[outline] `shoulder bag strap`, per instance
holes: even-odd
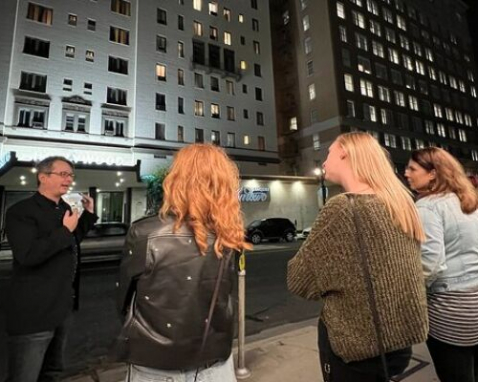
[[[369,302],[374,323],[377,339],[379,349],[386,382],[389,381],[388,369],[385,354],[382,331],[380,325],[379,316],[370,272],[369,265],[365,251],[365,244],[363,239],[363,235],[360,234],[359,227],[361,226],[360,221],[355,209],[355,203],[354,198],[350,193],[347,197],[352,208],[354,222],[357,232],[360,256],[360,261],[362,269],[364,273],[366,286],[368,292]]]
[[[201,346],[198,355],[202,354],[206,344],[212,318],[215,308],[219,292],[220,285],[224,271],[226,261],[225,257],[231,254],[224,254],[220,261],[219,269],[217,278],[209,309],[208,317],[207,317],[205,329],[203,334]],[[197,368],[195,375],[194,381],[196,382],[199,372],[199,368]]]

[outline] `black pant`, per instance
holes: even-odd
[[[331,348],[326,327],[322,320],[319,320],[319,351],[323,378],[325,382],[384,382],[386,381],[380,356],[359,361],[346,363],[339,357],[334,354]],[[411,347],[392,352],[386,354],[387,367],[389,376],[397,375],[403,372],[409,364],[412,353]]]
[[[441,382],[478,382],[478,345],[467,347],[456,346],[447,344],[431,337],[429,337],[427,341],[427,346],[433,361],[436,372]]]

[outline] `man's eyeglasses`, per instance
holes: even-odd
[[[75,179],[75,175],[74,173],[66,172],[49,172],[46,174],[53,174],[61,177],[65,179],[69,177],[72,177],[70,178]]]

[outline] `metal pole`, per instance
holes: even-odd
[[[251,373],[245,365],[245,278],[246,274],[245,267],[245,253],[243,252],[239,259],[238,286],[238,362],[236,371],[236,375],[237,379],[245,379],[249,377]]]

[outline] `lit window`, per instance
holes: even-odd
[[[245,145],[249,145],[250,143],[250,139],[248,135],[245,135],[244,138],[244,143]]]
[[[337,16],[340,18],[345,19],[346,17],[345,15],[344,4],[340,2],[337,2]]]
[[[202,9],[202,0],[193,0],[193,8],[198,11],[201,11]]]
[[[310,84],[308,87],[309,96],[309,100],[314,100],[316,97],[315,84]]]
[[[231,36],[230,32],[224,32],[224,44],[229,45],[231,45]]]
[[[93,62],[94,62],[95,55],[94,51],[90,50],[86,50],[85,57],[86,61]]]
[[[65,55],[66,57],[73,58],[75,57],[75,47],[73,46],[68,45],[66,46]]]
[[[156,75],[158,80],[162,81],[166,81],[166,66],[162,64],[156,64]]]
[[[373,98],[373,86],[372,82],[362,79],[360,79],[360,91],[362,95],[368,97]]]
[[[74,26],[78,25],[77,24],[77,15],[73,14],[69,14],[68,17],[68,24]]]
[[[344,78],[345,88],[347,91],[353,92],[354,90],[353,79],[352,75],[348,74],[344,74]]]
[[[320,137],[318,133],[314,133],[316,134],[313,134],[313,149],[316,151],[320,150],[321,146],[321,144]]]
[[[194,30],[194,35],[197,36],[201,36],[203,35],[203,31],[202,24],[200,22],[196,21],[195,20],[193,24]]]
[[[245,70],[247,69],[247,65],[246,61],[242,60],[240,62],[240,66],[241,70]]]
[[[310,28],[310,23],[309,16],[307,15],[303,17],[303,28],[304,32],[309,30]]]
[[[289,129],[292,130],[298,130],[298,126],[297,117],[292,117],[291,119],[290,117],[289,124]]]
[[[209,5],[209,14],[215,16],[217,16],[218,12],[218,6],[217,2],[210,2]]]
[[[347,34],[346,27],[344,26],[339,26],[339,30],[340,38],[342,42],[347,42]]]
[[[204,116],[204,105],[202,101],[197,101],[196,99],[194,106],[195,104],[194,112],[195,116]]]
[[[367,28],[366,27],[365,24],[365,20],[364,15],[358,12],[354,11],[352,13],[353,17],[353,21],[355,25],[363,29]]]
[[[52,25],[53,9],[42,6],[37,4],[30,3],[28,4],[27,19],[35,21],[41,23],[49,25]]]
[[[214,118],[219,119],[220,117],[220,112],[219,105],[217,104],[212,103],[211,106],[211,117]]]
[[[396,148],[396,137],[392,134],[384,133],[384,140],[385,146],[389,147]]]

